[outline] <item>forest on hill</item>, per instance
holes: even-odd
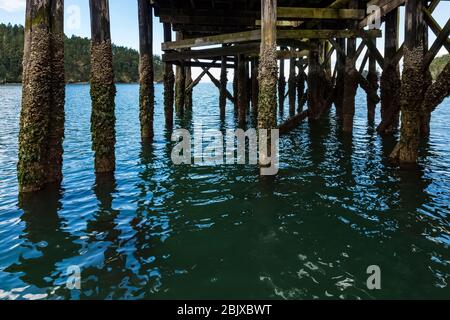
[[[24,41],[24,27],[19,25],[0,24],[0,83],[20,83],[22,79],[22,61]],[[66,82],[70,83],[77,82],[88,82],[90,77],[90,39],[73,36],[70,38],[65,37],[65,58]],[[113,60],[116,82],[127,83],[139,82],[139,54],[136,50],[119,46],[113,45]],[[163,78],[163,68],[161,60],[159,56],[154,56],[155,77],[155,81],[161,82]]]

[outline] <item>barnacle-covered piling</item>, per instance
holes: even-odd
[[[62,179],[62,163],[64,128],[64,101],[65,97],[63,25],[63,0],[34,1],[28,0],[26,6],[25,41],[24,47],[22,103],[19,138],[19,159],[17,168],[19,185],[19,191],[23,193],[33,192],[43,189],[47,183],[60,183]]]
[[[90,0],[91,24],[91,79],[90,83],[91,87],[90,91],[92,103],[91,125],[92,141],[92,147],[95,154],[95,169],[96,173],[108,173],[115,171],[115,142],[116,144],[115,129],[116,118],[115,115],[115,101],[116,89],[114,81],[114,75],[112,57],[112,47],[110,33],[109,10],[108,0]]]

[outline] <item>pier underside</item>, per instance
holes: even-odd
[[[442,47],[450,51],[450,19],[441,27],[432,16],[440,0],[306,0],[138,0],[141,65],[140,115],[142,138],[149,139],[153,137],[154,98],[152,54],[153,34],[153,15],[164,25],[164,40],[162,44],[164,68],[164,107],[166,127],[171,131],[174,120],[174,108],[179,118],[192,108],[192,90],[206,75],[220,92],[218,113],[224,119],[227,101],[234,103],[238,127],[248,128],[251,123],[257,123],[259,129],[279,128],[281,134],[287,134],[306,118],[313,124],[334,105],[344,133],[352,134],[356,91],[359,86],[367,92],[367,112],[369,122],[374,122],[377,103],[381,103],[381,122],[376,129],[381,135],[390,135],[400,129],[401,137],[390,158],[403,164],[416,163],[420,138],[429,133],[430,114],[450,92],[449,65],[433,84],[428,67]],[[61,107],[50,98],[59,90],[48,87],[39,101],[30,99],[30,90],[43,79],[33,77],[33,64],[26,61],[30,52],[25,51],[25,80],[19,166],[19,178],[22,192],[39,190],[55,177],[61,177],[61,159],[48,156],[51,149],[61,144],[62,138],[63,117],[59,117],[58,134],[40,128],[41,124],[51,118],[52,111]],[[91,1],[92,53],[93,67],[99,62],[109,67],[92,69],[92,94],[93,101],[92,132],[96,157],[96,172],[103,173],[114,171],[115,118],[114,109],[114,89],[110,36],[108,0]],[[52,39],[62,31],[56,27],[63,23],[63,15],[54,15],[61,10],[63,0],[27,1],[27,19],[25,47],[33,54],[45,57],[45,51],[60,44]],[[41,59],[50,80],[53,73],[61,71],[54,59]],[[277,123],[277,111],[283,112],[285,100],[289,105],[289,118],[283,123]],[[234,70],[233,93],[227,89],[227,70]],[[46,104],[38,118],[33,118],[32,111],[42,103]],[[405,13],[405,26],[399,24],[399,9],[404,6]],[[44,131],[41,139],[32,135],[34,125]],[[193,80],[191,67],[201,67],[201,74]],[[399,43],[399,28],[405,28],[405,42]],[[221,70],[218,79],[210,72],[213,67]],[[428,38],[429,29],[437,36],[432,44]],[[35,16],[43,13],[56,19],[43,19]],[[403,57],[403,77],[400,76],[400,61]],[[44,42],[37,38],[42,32],[48,41]],[[51,177],[46,175],[46,167],[52,168]],[[381,26],[384,22],[386,31],[383,38]],[[58,85],[57,80],[45,84]],[[379,49],[380,45],[384,46],[383,55]]]

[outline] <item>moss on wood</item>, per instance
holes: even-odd
[[[116,90],[114,82],[114,74],[112,64],[112,52],[111,41],[107,40],[99,43],[92,43],[91,54],[91,91],[90,89],[92,104],[91,126],[92,140],[92,147],[95,154],[95,169],[96,173],[106,173],[115,171],[115,124],[116,120],[115,113],[115,100]]]
[[[305,91],[305,83],[306,77],[305,79],[305,74],[301,69],[297,77],[297,84],[296,82],[297,88],[297,102],[298,100],[297,113],[299,114],[303,111],[304,103],[307,101],[304,99]],[[303,101],[303,105],[302,103]]]
[[[64,128],[65,116],[64,106],[65,104],[65,78],[64,55],[64,36],[61,32],[57,34],[51,34],[51,46],[52,68],[52,85],[50,113],[49,134],[48,159],[47,183],[61,183],[62,179],[63,151]]]
[[[225,119],[226,104],[227,94],[227,83],[228,79],[227,78],[226,57],[223,57],[222,60],[221,70],[220,79],[219,103],[220,115],[221,120]]]
[[[139,72],[140,76],[140,114],[141,136],[143,138],[152,138],[154,134],[153,126],[154,110],[154,102],[153,65],[152,57],[147,54],[140,56]]]
[[[401,117],[401,132],[400,141],[394,149],[390,157],[394,160],[407,164],[417,162],[420,136],[421,118],[423,114],[422,105],[425,93],[425,76],[423,70],[423,46],[420,45],[412,49],[405,48],[404,65],[400,97]]]
[[[401,85],[400,75],[398,67],[391,64],[386,64],[380,79],[381,95],[381,117],[382,121],[380,125],[378,126],[377,131],[382,134],[391,134],[398,129],[399,121],[399,116],[400,106],[399,97]]]
[[[349,133],[353,132],[353,121],[355,113],[355,98],[358,86],[359,80],[358,82],[359,74],[357,69],[356,69],[352,58],[348,57],[346,58],[345,71],[344,96],[343,97],[343,131]]]
[[[181,116],[184,114],[185,102],[185,93],[186,81],[185,68],[182,66],[177,66],[176,70],[175,89],[175,109],[177,114]]]
[[[166,126],[170,131],[173,126],[173,116],[174,94],[174,88],[175,78],[173,70],[171,64],[166,63],[164,68],[165,68],[163,79],[164,83],[164,110],[165,114]]]
[[[278,66],[277,65],[276,48],[275,44],[271,46],[267,45],[263,47],[260,57],[259,70],[259,74],[258,78],[259,82],[259,96],[258,119],[258,128],[263,129],[271,129],[276,128],[276,121],[277,99],[276,93],[277,85]]]
[[[290,72],[288,82],[289,113],[289,116],[292,117],[295,115],[296,107],[296,93],[297,81],[295,73],[295,59],[291,57],[290,62]]]
[[[51,98],[52,86],[52,75],[50,49],[51,38],[47,28],[33,28],[29,52],[29,58],[25,67],[26,73],[24,78],[19,139],[19,151],[18,172],[19,188],[21,192],[30,192],[37,191],[43,188],[47,181],[48,148]]]

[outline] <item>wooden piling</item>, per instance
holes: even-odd
[[[302,114],[304,105],[306,102],[305,85],[306,77],[305,73],[302,68],[303,67],[299,66],[299,72],[297,78],[297,99],[298,103],[297,108],[297,114]]]
[[[178,116],[184,116],[185,106],[185,97],[186,79],[186,75],[185,71],[184,61],[180,61],[182,62],[176,66],[175,89],[175,109]],[[176,40],[179,41],[183,39],[181,32],[176,32]]]
[[[238,56],[235,56],[234,59],[234,64],[235,66],[233,74],[233,88],[234,106],[234,114],[237,115],[238,115],[238,72]]]
[[[345,63],[345,77],[344,88],[343,111],[343,131],[350,134],[353,130],[353,121],[355,113],[355,98],[358,86],[358,80],[359,74],[355,66],[356,44],[356,38],[351,37],[347,39],[347,55]],[[359,1],[353,0],[349,4],[349,8],[357,8]]]
[[[62,183],[62,163],[64,128],[64,106],[65,90],[64,67],[64,42],[63,19],[64,7],[63,0],[54,0],[38,1],[26,0],[25,38],[23,64],[22,106],[20,121],[19,144],[19,159],[17,168],[20,193],[28,193],[43,189],[47,183]]]
[[[189,111],[192,111],[193,105],[193,88],[191,85],[193,81],[192,77],[192,73],[191,66],[185,66],[185,76],[186,74],[185,85],[186,89],[185,94],[185,109]]]
[[[276,51],[277,48],[276,43],[277,35],[276,31],[277,11],[277,0],[262,0],[261,43],[259,73],[258,79],[259,81],[259,96],[258,119],[258,128],[263,129],[269,129],[276,128],[276,112],[277,108],[276,89],[278,70]]]
[[[288,83],[289,113],[289,117],[293,117],[295,115],[296,109],[296,89],[297,85],[296,72],[296,59],[294,58],[290,58],[290,67]],[[290,49],[293,50],[295,49]]]
[[[259,91],[258,72],[259,62],[258,58],[254,58],[252,61],[252,72],[251,76],[252,86],[252,111],[253,119],[257,119],[258,115],[258,101]]]
[[[407,0],[405,10],[405,30],[404,53],[404,62],[402,80],[400,101],[401,113],[401,131],[400,140],[391,155],[391,158],[405,164],[417,162],[421,123],[421,118],[423,114],[422,105],[425,94],[424,90],[425,76],[423,68],[424,49],[423,40],[423,27],[422,23],[423,19],[422,4],[422,0]]]
[[[52,59],[52,87],[50,111],[49,138],[47,182],[59,184],[62,182],[63,149],[64,131],[65,113],[64,109],[65,103],[65,77],[64,54],[64,0],[53,0],[51,9],[53,18],[50,39],[51,51],[50,55]]]
[[[285,92],[286,88],[285,69],[285,61],[284,59],[280,59],[279,69],[278,90],[278,98],[279,114],[282,115],[284,114]],[[286,50],[286,48],[282,46],[281,51]]]
[[[154,77],[153,54],[153,19],[152,8],[149,1],[145,0],[138,0],[139,33],[140,53],[139,73],[140,77],[140,115],[141,137],[145,139],[152,138],[154,133],[153,130],[154,106]]]
[[[174,94],[174,90],[175,76],[173,70],[173,64],[166,62],[164,64],[164,73],[163,77],[164,85],[164,105],[165,121],[167,130],[172,130],[173,124],[173,116]],[[163,23],[164,42],[170,42],[172,39],[172,32],[170,23]]]
[[[342,52],[338,50],[337,53],[337,61],[336,65],[337,75],[334,93],[334,102],[336,110],[336,114],[339,119],[343,118],[344,93],[345,75],[345,65],[346,61],[345,56]],[[343,52],[346,52],[346,39],[337,39],[336,41],[339,46]]]
[[[307,78],[308,86],[308,117],[309,121],[313,121],[318,119],[320,115],[320,112],[323,107],[323,98],[321,94],[321,78],[320,55],[320,47],[318,41],[314,40],[315,41],[311,41],[311,47],[309,52],[308,61],[308,74]]]
[[[431,113],[424,109],[421,118],[421,125],[420,130],[421,136],[425,137],[429,136],[430,132]],[[419,23],[420,23],[419,30],[422,30],[421,33],[423,40],[423,52],[425,56],[429,50],[429,43],[428,26],[425,22],[424,18],[422,13],[422,16]],[[430,69],[428,67],[424,69],[424,93],[432,85],[433,81]],[[428,4],[428,0],[422,0],[422,8],[426,8]]]
[[[367,80],[369,84],[369,89],[371,94],[367,94],[367,111],[368,123],[373,124],[375,120],[375,116],[377,101],[373,100],[373,96],[376,96],[378,89],[378,77],[376,67],[376,60],[373,55],[369,55],[369,67],[367,75]],[[373,41],[376,47],[376,40],[372,39],[368,41]]]
[[[399,45],[399,9],[395,9],[386,15],[385,22],[385,32],[384,67],[380,82],[381,94],[381,122],[377,129],[380,134],[392,134],[398,129],[399,121],[400,104],[399,97],[401,84],[399,63],[395,59]]]
[[[115,100],[116,90],[114,80],[114,75],[112,57],[112,48],[110,32],[110,28],[109,5],[108,0],[90,0],[91,32],[91,86],[92,112],[91,121],[92,143],[93,150],[95,154],[95,169],[96,173],[106,173],[115,171],[115,145],[116,141],[115,132]]]
[[[244,128],[246,124],[246,118],[248,102],[247,83],[246,68],[245,63],[246,65],[245,55],[239,55],[238,58],[237,75],[238,73],[238,125],[240,128]]]
[[[221,69],[220,80],[219,101],[220,115],[220,119],[224,120],[225,118],[226,109],[227,89],[227,57],[223,56],[221,60]]]

